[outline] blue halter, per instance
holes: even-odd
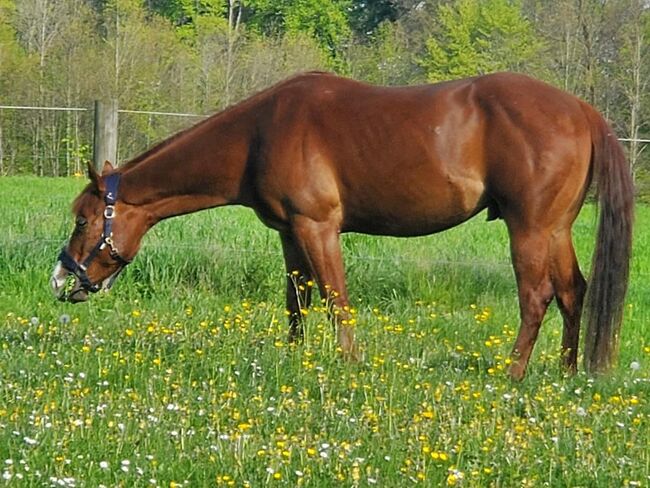
[[[98,254],[102,250],[108,246],[111,258],[118,262],[120,267],[116,273],[112,275],[110,286],[117,276],[130,261],[121,256],[113,240],[112,226],[115,215],[115,205],[117,201],[119,181],[121,175],[118,173],[113,173],[105,177],[105,183],[106,189],[104,197],[104,201],[106,205],[103,214],[103,231],[97,243],[84,260],[80,263],[75,260],[69,253],[65,246],[61,251],[58,258],[64,269],[77,277],[85,290],[94,293],[101,290],[101,284],[92,282],[87,275],[87,269]]]

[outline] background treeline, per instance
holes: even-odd
[[[381,84],[413,84],[504,70],[524,71],[576,94],[598,107],[611,120],[619,136],[632,139],[650,137],[650,3],[646,0],[141,0],[0,0],[0,105],[54,106],[91,108],[94,99],[116,98],[121,109],[208,114],[227,106],[299,70],[322,69]],[[0,174],[68,175],[80,170],[92,147],[92,112],[25,111],[0,108]],[[128,159],[163,137],[199,119],[120,112],[119,159]],[[650,166],[648,144],[625,143],[638,180],[643,185],[645,168]]]

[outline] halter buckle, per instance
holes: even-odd
[[[105,219],[113,219],[115,215],[115,206],[113,205],[106,205],[103,215]]]

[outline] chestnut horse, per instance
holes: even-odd
[[[347,321],[348,300],[339,234],[349,232],[396,236],[417,236],[438,232],[457,225],[486,209],[488,220],[503,219],[509,232],[512,258],[518,288],[521,324],[512,352],[511,376],[522,379],[548,305],[555,297],[563,316],[562,363],[571,372],[576,370],[582,303],[587,288],[576,259],[570,231],[593,179],[596,183],[600,214],[586,313],[585,366],[589,372],[605,371],[615,358],[628,279],[633,213],[633,183],[622,149],[607,123],[595,109],[574,96],[520,74],[502,73],[430,85],[403,87],[372,86],[326,73],[307,73],[290,78],[170,138],[115,170],[108,162],[100,176],[89,166],[90,183],[75,201],[76,227],[56,266],[50,283],[61,300],[82,301],[92,292],[109,287],[121,269],[134,258],[144,234],[162,219],[223,205],[239,204],[252,208],[263,223],[279,232],[288,276],[286,293],[291,339],[302,338],[301,308],[310,304],[310,288],[297,286],[290,272],[298,270],[299,284],[314,279],[322,296],[332,304],[339,345],[346,356],[356,356],[353,330]]]

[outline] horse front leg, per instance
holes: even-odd
[[[292,226],[293,240],[303,252],[316,279],[322,299],[327,303],[331,318],[337,331],[337,337],[339,345],[345,358],[355,360],[359,359],[359,355],[354,338],[354,321],[350,312],[349,303],[345,280],[343,262],[339,239],[339,222],[335,219],[318,221],[302,216],[296,216]]]
[[[281,239],[286,271],[286,307],[289,318],[289,342],[301,342],[304,338],[304,311],[311,305],[312,274],[311,269],[305,256],[301,248],[297,246],[291,234],[289,233],[280,233]]]

